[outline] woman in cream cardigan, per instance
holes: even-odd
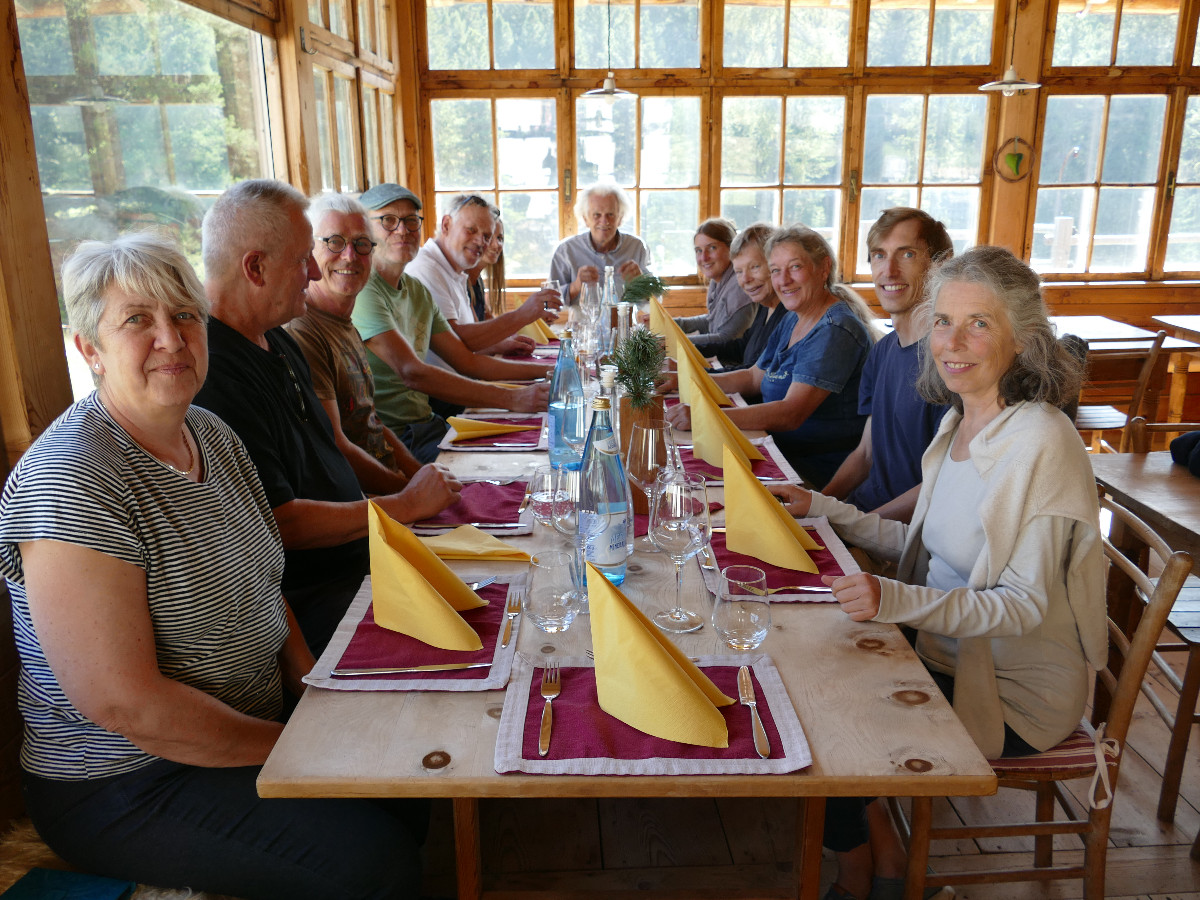
[[[1088,663],[1101,664],[1106,652],[1103,564],[1094,481],[1083,444],[1059,405],[1079,391],[1081,364],[1059,347],[1046,314],[1037,274],[1006,250],[981,246],[952,259],[931,275],[928,286],[929,330],[923,341],[918,391],[930,402],[953,405],[923,458],[923,483],[911,525],[878,518],[825,496],[793,488],[787,495],[795,515],[826,516],[850,542],[897,564],[896,580],[863,573],[826,581],[850,618],[904,624],[917,629],[916,650],[986,756],[1022,755],[1047,749],[1064,739],[1080,721],[1088,693]],[[879,803],[852,814],[835,809],[826,838],[841,855],[841,877],[828,896],[891,897],[886,888],[903,886],[904,858],[898,841],[879,840],[889,823]]]

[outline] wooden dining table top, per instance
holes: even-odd
[[[1190,473],[1187,467],[1174,463],[1168,450],[1147,453],[1093,454],[1089,456],[1096,479],[1111,497],[1143,519],[1174,549],[1184,550],[1200,560],[1200,479]]]

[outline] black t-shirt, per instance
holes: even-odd
[[[258,472],[269,504],[273,509],[295,499],[343,502],[364,498],[353,470],[334,442],[331,424],[312,387],[309,367],[299,347],[282,328],[273,328],[264,335],[271,349],[266,351],[214,317],[209,321],[209,368],[207,379],[194,402],[221,417],[244,442]],[[332,547],[287,551],[282,589],[309,587],[366,575],[369,570],[368,542],[363,538]]]

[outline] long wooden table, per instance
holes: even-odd
[[[451,797],[454,808],[458,897],[485,897],[481,867],[478,801],[482,798],[560,797],[797,797],[796,896],[817,897],[825,797],[838,796],[969,796],[995,793],[994,774],[898,629],[893,625],[851,622],[834,603],[775,604],[772,631],[760,651],[772,656],[807,736],[814,762],[807,770],[787,775],[593,777],[495,774],[493,759],[503,692],[336,692],[309,688],[257,780],[260,794],[269,797]],[[656,610],[674,598],[674,569],[664,554],[634,554],[623,590],[645,609]],[[580,656],[590,646],[589,619],[581,616],[564,635],[547,635],[522,621],[517,651],[530,658]],[[527,475],[545,454],[454,453],[442,457],[458,474],[478,479]],[[697,634],[680,636],[677,643],[690,655],[726,652],[708,625]],[[695,563],[688,563],[686,587],[691,608],[709,615],[712,605]],[[522,571],[513,563],[455,564],[464,578]],[[540,526],[533,536],[508,540],[527,549],[565,544],[561,537]]]

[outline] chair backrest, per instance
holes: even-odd
[[[1167,382],[1169,355],[1160,352],[1167,333],[1160,330],[1145,348],[1108,350],[1101,344],[1089,348],[1087,380],[1084,389],[1084,402],[1088,404],[1105,404],[1126,410],[1128,419],[1148,413],[1151,404],[1155,407]]]
[[[1128,558],[1108,538],[1104,538],[1104,552],[1110,566],[1107,595],[1109,642],[1109,664],[1097,673],[1097,706],[1105,708],[1106,736],[1124,744],[1144,676],[1177,595],[1192,567],[1191,555],[1181,551],[1174,551],[1147,525],[1133,513],[1106,497],[1101,497],[1101,506],[1113,514],[1113,529],[1124,528],[1148,549],[1142,562]],[[1117,568],[1126,578],[1113,577]],[[1159,573],[1156,579],[1149,576],[1151,571]],[[1101,687],[1108,698],[1100,696]]]
[[[1167,434],[1176,434],[1196,431],[1200,431],[1200,423],[1148,423],[1143,416],[1136,416],[1131,420],[1127,430],[1128,436],[1128,446],[1124,448],[1124,452],[1141,453],[1150,452],[1153,448],[1153,440],[1156,435]]]

